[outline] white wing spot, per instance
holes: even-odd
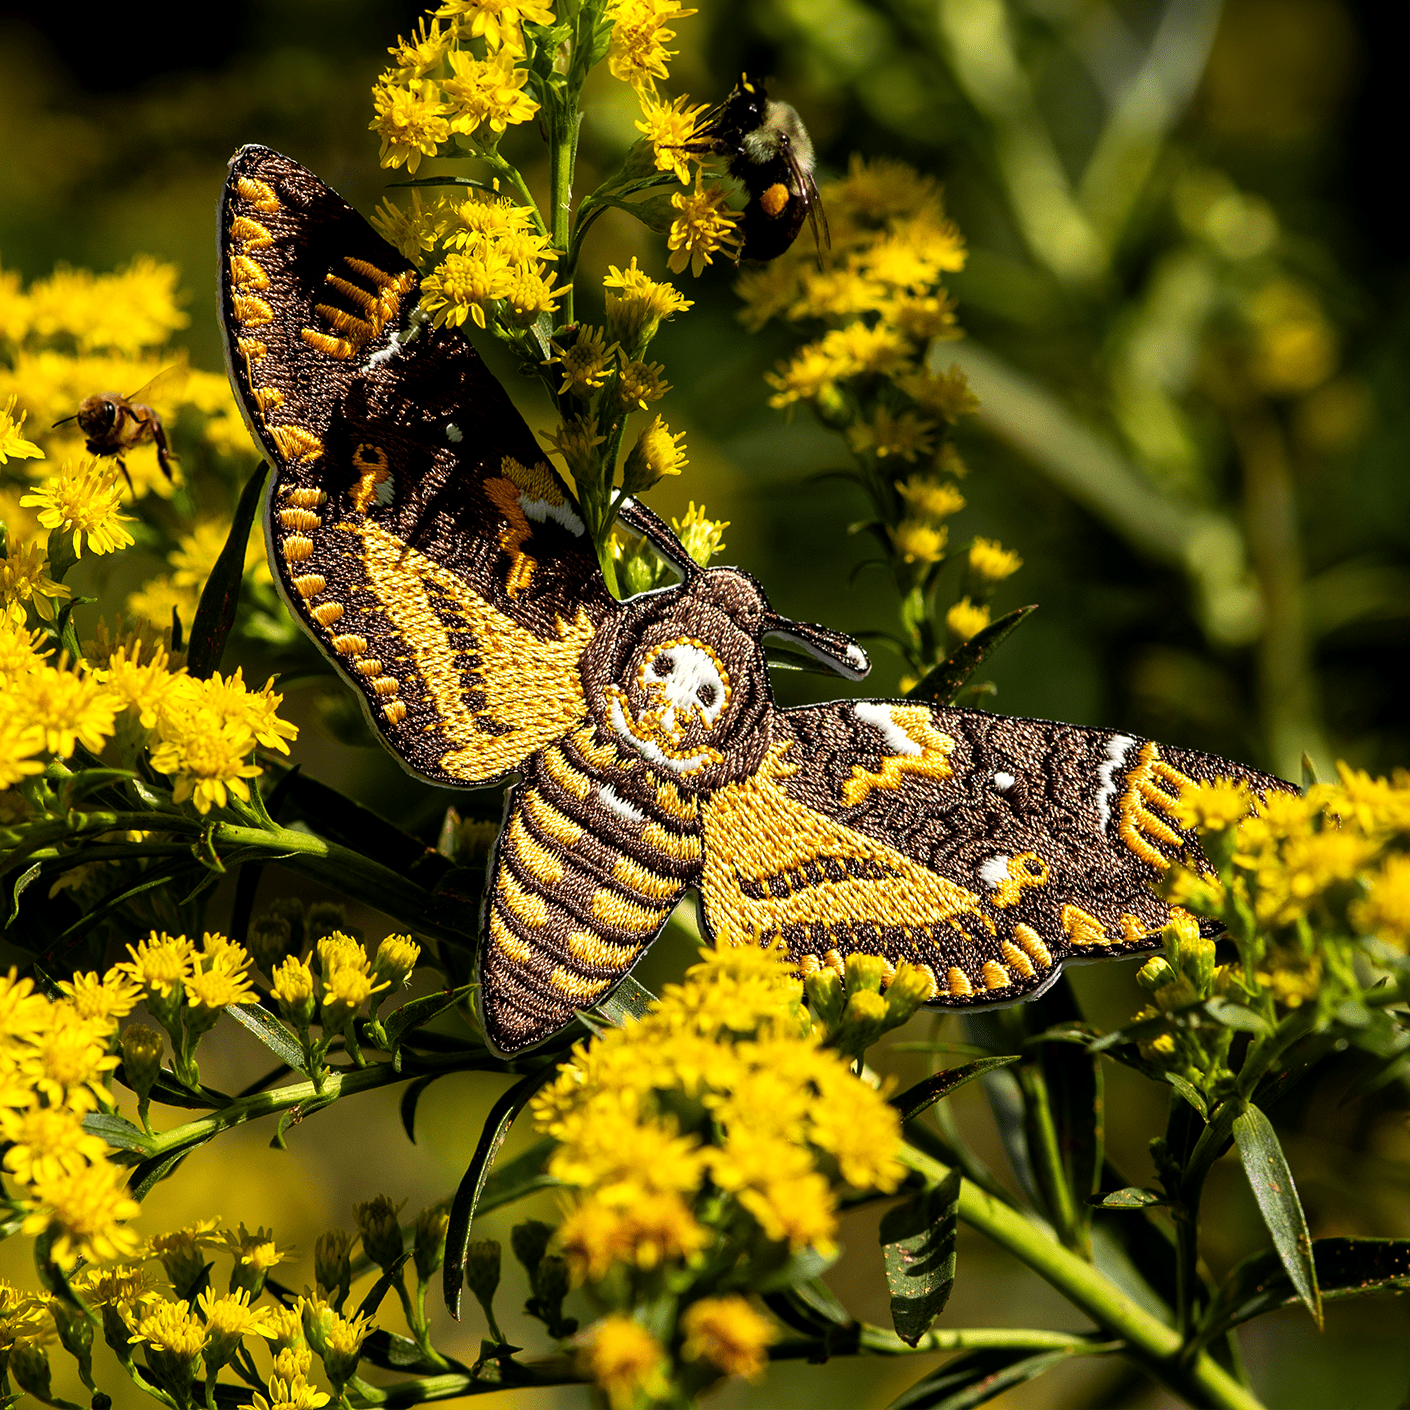
[[[610,784],[603,783],[598,786],[599,799],[609,810],[628,821],[638,823],[645,821],[645,814],[623,799],[617,794]]]
[[[993,782],[997,790],[1003,792],[1013,787],[1016,781],[1015,776],[1005,771],[995,772],[993,778]]]
[[[846,653],[846,661],[857,670],[864,670],[868,668],[869,662],[867,655],[859,646],[854,643],[847,646]]]
[[[978,871],[979,877],[992,889],[997,889],[1008,877],[1009,856],[1000,854],[990,857],[979,866]]]
[[[1101,828],[1104,832],[1110,819],[1110,800],[1116,789],[1115,772],[1122,764],[1127,754],[1137,741],[1132,737],[1116,733],[1108,742],[1106,760],[1098,769],[1100,788],[1095,801]]]
[[[923,753],[922,746],[910,737],[895,721],[887,704],[875,702],[860,702],[853,707],[857,717],[879,731],[884,737],[887,745],[892,753],[915,756]]]

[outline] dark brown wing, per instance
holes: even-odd
[[[1231,762],[1114,732],[894,701],[851,701],[779,712],[765,764],[753,778],[725,788],[704,804],[705,864],[701,887],[706,921],[720,943],[759,942],[780,934],[805,972],[861,952],[926,965],[935,981],[934,1002],[953,1005],[1011,1001],[1042,990],[1065,960],[1100,958],[1155,948],[1172,909],[1150,887],[1176,857],[1199,858],[1198,843],[1173,817],[1181,783],[1230,777],[1247,781],[1259,795],[1291,786]]]
[[[596,625],[613,609],[575,502],[502,389],[460,331],[433,328],[415,316],[420,282],[414,269],[337,195],[296,161],[252,145],[233,158],[220,215],[222,310],[230,375],[253,433],[276,469],[267,509],[271,564],[284,596],[305,627],[361,694],[378,734],[409,768],[435,782],[466,785],[493,781],[575,726],[585,715],[576,664]]]

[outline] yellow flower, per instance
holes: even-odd
[[[971,414],[978,409],[978,398],[970,391],[966,376],[956,364],[947,373],[933,374],[927,369],[900,376],[896,380],[899,387],[915,400],[922,410],[941,417],[952,425],[963,415]]]
[[[654,337],[660,322],[692,307],[694,302],[684,298],[671,284],[655,281],[639,269],[634,255],[625,271],[609,264],[609,274],[604,278],[607,330],[629,352],[642,348]]]
[[[1252,797],[1246,784],[1219,779],[1211,783],[1193,784],[1182,788],[1176,817],[1182,827],[1219,831],[1236,826],[1253,811]]]
[[[105,1020],[126,1017],[142,998],[142,987],[122,965],[114,965],[100,977],[96,972],[75,973],[70,981],[60,980],[57,985],[69,998],[76,1013],[82,1018]]]
[[[272,993],[278,1003],[285,1008],[298,1009],[309,1003],[314,993],[315,981],[313,974],[307,963],[291,955],[277,967],[272,976]]]
[[[233,1004],[250,1004],[259,1001],[244,974],[235,975],[221,968],[195,972],[185,980],[184,991],[194,1019],[198,1022],[204,1017],[212,1019],[227,1006]]]
[[[762,1379],[767,1360],[767,1347],[778,1338],[772,1323],[753,1308],[742,1296],[732,1296],[703,1298],[689,1306],[680,1321],[686,1338],[681,1353],[685,1360],[706,1360],[728,1375],[740,1375],[754,1383]]]
[[[968,597],[964,597],[950,608],[945,619],[947,628],[959,641],[967,641],[990,625],[990,611],[987,605],[976,605]]]
[[[1410,949],[1410,856],[1398,852],[1387,858],[1380,870],[1371,876],[1369,892],[1366,897],[1353,903],[1349,912],[1352,922],[1363,935],[1374,935],[1403,950]]]
[[[691,141],[699,116],[707,110],[704,104],[687,107],[688,95],[682,95],[667,103],[660,103],[652,90],[641,90],[640,95],[643,119],[635,123],[636,129],[644,134],[653,144],[656,170],[673,172],[682,184],[690,185],[689,155],[679,149]]]
[[[428,31],[424,15],[409,40],[398,38],[398,44],[387,51],[394,61],[398,75],[403,81],[424,77],[442,61],[455,37],[455,27],[442,30],[438,19],[434,19]]]
[[[21,434],[27,413],[21,413],[17,420],[14,414],[17,395],[13,393],[0,410],[0,465],[11,459],[43,458],[44,453],[40,447],[24,438]]]
[[[912,513],[927,520],[940,521],[962,510],[966,503],[964,497],[954,485],[948,482],[938,481],[922,475],[912,475],[903,483],[897,485],[897,492],[906,502]]]
[[[453,75],[441,83],[442,96],[447,100],[451,132],[469,136],[484,124],[495,133],[502,134],[508,125],[519,124],[532,120],[540,105],[522,91],[529,77],[528,69],[515,69],[515,54],[505,47],[482,62],[465,50],[453,50],[446,55]]]
[[[406,166],[409,173],[414,175],[423,156],[435,156],[440,144],[449,140],[450,128],[445,115],[451,111],[441,100],[437,84],[432,79],[413,79],[400,83],[395,72],[382,75],[373,91],[374,119],[368,126],[381,137],[380,163],[384,167]]]
[[[848,438],[854,453],[872,452],[880,459],[894,455],[913,462],[918,455],[932,450],[936,423],[921,418],[912,410],[893,415],[885,406],[877,408],[872,421],[855,423],[848,429]]]
[[[871,327],[859,320],[825,334],[821,342],[822,350],[850,369],[849,376],[861,373],[891,375],[907,364],[909,353],[906,341],[897,331],[882,324]]]
[[[569,473],[577,484],[592,483],[597,473],[595,447],[605,442],[605,437],[595,434],[595,426],[588,419],[574,418],[561,423],[551,439],[553,446],[564,458]]]
[[[118,512],[121,496],[120,473],[115,464],[102,465],[95,458],[77,462],[67,461],[56,475],[22,497],[21,505],[39,507],[38,521],[43,527],[71,532],[74,555],[81,557],[85,544],[90,552],[100,555],[130,546],[135,539],[121,526],[132,519]]]
[[[814,401],[835,393],[837,382],[851,376],[857,369],[849,360],[819,343],[803,347],[788,364],[781,364],[779,370],[765,374],[765,380],[779,390],[768,400],[771,407],[781,409],[800,401]]]
[[[32,1235],[48,1232],[54,1234],[52,1252],[60,1264],[69,1264],[75,1256],[98,1262],[130,1257],[139,1245],[137,1234],[123,1224],[140,1213],[140,1205],[126,1193],[127,1171],[104,1160],[81,1168],[38,1179],[31,1186],[23,1232]]]
[[[250,1293],[244,1289],[221,1296],[208,1287],[197,1300],[199,1309],[204,1315],[206,1335],[204,1354],[207,1369],[212,1373],[229,1362],[245,1338],[252,1336],[272,1339],[274,1333],[270,1325],[270,1314],[267,1309],[250,1307]]]
[[[381,941],[372,963],[373,978],[380,984],[384,983],[392,989],[400,988],[409,978],[420,956],[421,948],[407,935],[389,935]]]
[[[253,1396],[253,1403],[260,1410],[317,1410],[329,1403],[331,1396],[308,1383],[304,1374],[286,1378],[276,1374],[271,1376],[267,1384],[269,1399],[257,1393]]]
[[[681,519],[672,518],[672,527],[693,560],[702,567],[708,566],[711,559],[721,553],[724,548],[723,532],[730,526],[730,521],[716,521],[706,516],[703,503],[699,508],[691,500],[686,515]]]
[[[20,711],[13,697],[0,696],[0,790],[12,788],[25,778],[43,772],[45,763],[35,757],[45,749],[46,735],[43,726]],[[0,685],[4,684],[5,672],[0,672]]]
[[[608,12],[613,24],[609,61],[609,70],[613,76],[640,89],[654,90],[654,80],[668,77],[668,63],[676,54],[665,47],[676,35],[664,25],[696,13],[695,9],[685,9],[675,0],[613,0]]]
[[[579,397],[587,397],[592,390],[602,385],[613,363],[617,345],[607,346],[603,331],[586,324],[578,328],[573,342],[564,349],[554,345],[558,355],[556,360],[563,370],[563,379],[558,395],[564,395],[570,392]]]
[[[371,223],[380,235],[407,259],[420,266],[426,252],[432,250],[443,234],[448,214],[447,203],[440,197],[428,207],[423,201],[419,190],[412,189],[410,208],[401,208],[390,198],[386,198],[371,216]]]
[[[684,455],[684,433],[670,433],[664,420],[658,415],[641,432],[626,460],[623,470],[623,488],[629,493],[636,493],[649,488],[665,476],[679,475],[688,463]]]
[[[165,346],[172,332],[189,324],[189,316],[177,307],[177,268],[143,255],[111,274],[94,275],[91,271],[59,266],[50,278],[33,283],[29,292],[30,331],[45,339],[65,334],[74,338],[81,352],[107,348],[130,357],[146,349]]]
[[[660,400],[672,387],[663,377],[664,369],[661,365],[636,361],[624,362],[619,373],[618,397],[621,408],[626,411],[647,410],[650,403]]]
[[[519,267],[509,274],[504,286],[502,297],[511,312],[510,322],[519,327],[529,327],[542,313],[555,312],[557,300],[563,297],[564,291],[552,289],[556,274],[551,272],[545,277]]]
[[[490,245],[474,252],[450,252],[435,270],[423,279],[421,287],[422,307],[431,314],[434,325],[460,327],[468,316],[482,329],[486,327],[486,310],[506,292],[512,271],[509,261],[496,246]]]
[[[184,987],[184,983],[195,970],[194,946],[184,935],[175,937],[154,930],[135,947],[127,946],[132,959],[117,966],[131,975],[151,995],[169,997]]]
[[[612,1410],[631,1410],[641,1393],[653,1400],[664,1398],[669,1388],[665,1366],[665,1353],[659,1342],[643,1327],[629,1317],[614,1314],[604,1318],[588,1329],[578,1359],[581,1371],[590,1377],[604,1394]]]
[[[566,1256],[574,1283],[602,1281],[615,1261],[649,1269],[669,1261],[685,1261],[708,1243],[708,1236],[697,1222],[690,1209],[678,1195],[632,1192],[630,1199],[613,1202],[589,1197],[565,1217],[554,1238]]]
[[[741,217],[727,207],[728,191],[719,184],[703,190],[698,178],[694,190],[673,195],[670,204],[681,213],[672,222],[666,241],[671,252],[667,268],[680,273],[689,265],[693,275],[698,277],[704,267],[713,262],[713,255],[722,252],[729,258],[735,258],[743,239],[736,232]]]
[[[142,726],[147,729],[154,728],[169,694],[176,686],[177,677],[185,674],[184,668],[174,674],[170,671],[170,657],[163,644],[144,641],[139,633],[133,633],[129,638],[116,646],[108,656],[106,666],[95,669],[93,673],[113,699],[135,711]]]
[[[554,22],[553,5],[534,0],[446,0],[435,14],[458,19],[461,34],[484,39],[491,54],[505,46],[520,55],[525,51],[521,27],[525,22],[550,27]]]
[[[1022,559],[1014,552],[1003,549],[997,541],[976,538],[969,550],[968,561],[970,572],[977,578],[987,584],[997,583],[1009,577],[1022,566]]]
[[[943,525],[938,526],[922,520],[907,517],[892,532],[893,544],[896,552],[903,562],[933,563],[943,556],[949,530]]]
[[[0,1134],[9,1147],[4,1156],[4,1166],[20,1183],[28,1185],[73,1173],[108,1156],[107,1143],[100,1138],[85,1133],[79,1116],[59,1105],[44,1107],[36,1105],[22,1111],[0,1109]]]
[[[45,665],[32,673],[26,683],[25,710],[44,731],[46,749],[63,758],[71,757],[78,743],[93,754],[100,753],[105,740],[112,735],[120,702],[106,691],[95,679]]]
[[[111,1102],[104,1084],[105,1075],[118,1065],[119,1059],[107,1050],[115,1026],[110,1020],[82,1017],[70,1002],[64,1001],[50,1005],[46,1029],[31,1040],[37,1068],[31,1074],[34,1090],[46,1096],[54,1104],[62,1104],[81,1114]]]

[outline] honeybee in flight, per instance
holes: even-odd
[[[154,443],[159,466],[169,482],[173,479],[173,460],[161,416],[149,404],[160,392],[169,396],[179,393],[188,375],[188,368],[182,362],[165,369],[129,397],[108,391],[83,399],[76,414],[54,424],[59,425],[74,419],[87,438],[86,449],[94,456],[114,455],[131,489],[131,480],[124,461],[125,453],[147,442]]]

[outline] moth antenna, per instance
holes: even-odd
[[[860,680],[870,672],[870,661],[865,651],[854,639],[844,634],[815,624],[794,622],[769,611],[763,621],[759,635],[778,637],[790,641],[818,660],[848,679]]]
[[[622,499],[618,516],[634,534],[647,539],[657,551],[681,576],[683,583],[691,583],[702,571],[701,567],[693,560],[676,534],[661,518],[639,501],[631,497]]]

